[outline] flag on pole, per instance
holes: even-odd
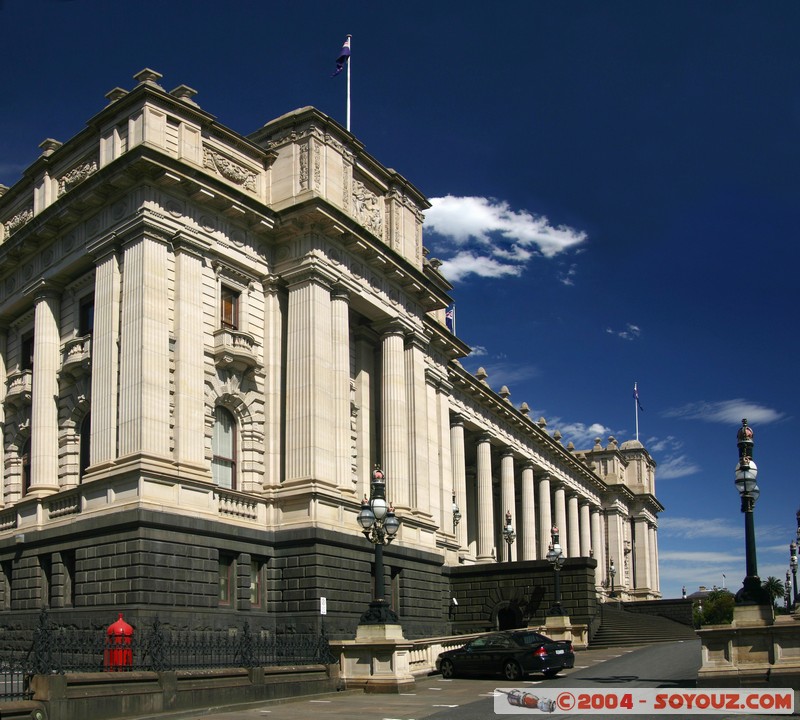
[[[633,394],[633,398],[635,399],[637,406],[640,411],[643,411],[639,398],[637,383],[635,383],[634,386]]]
[[[447,308],[445,312],[445,317],[447,329],[452,333],[455,334],[455,304]]]
[[[332,75],[334,77],[340,74],[343,70],[349,59],[351,50],[351,42],[350,35],[348,35],[343,45],[336,62],[336,69]]]

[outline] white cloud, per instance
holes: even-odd
[[[726,519],[718,518],[701,518],[673,517],[666,515],[659,518],[659,532],[674,537],[690,540],[701,538],[710,539],[741,539],[743,534],[741,527]],[[659,550],[659,559],[665,558],[664,554]]]
[[[742,399],[726,400],[728,401],[690,403],[677,408],[673,408],[664,412],[664,416],[692,420],[700,420],[708,422],[731,424],[739,423],[743,418],[747,418],[750,424],[766,424],[778,421],[784,418],[785,414],[759,404]]]
[[[450,195],[431,199],[431,208],[426,212],[425,228],[444,240],[435,244],[435,252],[443,254],[441,272],[454,283],[472,274],[484,277],[519,276],[529,261],[536,256],[551,258],[585,242],[587,234],[566,226],[552,226],[546,217],[535,215],[525,210],[515,211],[504,201],[481,197],[457,197]],[[562,282],[569,284],[574,273],[571,268]]]
[[[573,442],[577,449],[590,449],[594,444],[595,438],[599,437],[604,438],[613,433],[611,429],[600,423],[595,423],[587,424],[579,422],[575,422],[557,426],[553,425],[553,432],[556,428],[563,434],[563,443]]]
[[[622,339],[629,340],[633,340],[637,338],[641,335],[641,330],[639,326],[629,323],[628,322],[623,330],[617,330],[610,327],[606,329],[606,333],[614,335]]]
[[[479,357],[488,355],[487,349],[483,346],[475,345],[477,346],[471,346],[471,351],[470,357]]]
[[[695,474],[701,471],[701,467],[685,455],[668,456],[662,460],[658,460],[657,472],[656,479],[673,479]]]

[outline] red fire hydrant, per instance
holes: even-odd
[[[118,671],[129,669],[132,665],[132,644],[133,630],[132,626],[123,620],[123,614],[119,613],[118,620],[107,628],[106,649],[104,655],[104,667],[106,671]]]

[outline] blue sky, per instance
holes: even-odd
[[[724,582],[735,591],[744,577],[744,532],[734,480],[737,429],[743,416],[754,426],[761,495],[756,510],[759,575],[784,577],[800,496],[792,449],[798,437],[798,231],[800,220],[800,3],[724,1],[610,2],[402,2],[139,0],[134,4],[101,0],[0,0],[3,70],[0,80],[0,182],[11,186],[38,155],[42,139],[69,140],[106,102],[103,95],[116,86],[134,87],[132,75],[147,66],[162,73],[166,90],[185,83],[199,91],[195,100],[224,124],[245,135],[290,110],[310,104],[345,123],[345,76],[330,78],[345,34],[352,34],[352,130],[376,159],[402,173],[433,201],[424,241],[455,284],[458,335],[475,350],[463,363],[471,372],[483,365],[493,388],[508,385],[514,403],[526,402],[577,447],[589,447],[594,437],[634,438],[633,383],[638,381],[641,401],[640,437],[657,462],[657,495],[665,507],[659,530],[662,589],[666,598]]]

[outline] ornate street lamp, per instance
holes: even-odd
[[[753,443],[753,432],[747,423],[747,419],[742,419],[742,426],[737,433],[737,443],[739,451],[739,459],[735,473],[735,484],[741,498],[741,512],[745,514],[746,576],[743,581],[743,586],[735,595],[736,602],[750,604],[770,604],[769,594],[764,590],[758,577],[753,513],[760,491],[756,481],[758,470],[752,458]]]
[[[786,572],[784,588],[784,600],[785,608],[788,612],[791,604],[791,583],[790,572],[788,569]]]
[[[792,574],[792,582],[793,594],[792,607],[796,606],[798,602],[797,572],[798,566],[798,543],[793,541],[790,545],[790,566]]]
[[[399,618],[386,601],[384,591],[383,546],[392,542],[400,526],[400,521],[395,515],[393,507],[386,502],[385,479],[379,465],[376,465],[372,475],[369,499],[364,498],[358,517],[358,521],[366,538],[375,546],[374,578],[374,596],[368,609],[362,614],[359,625],[376,625],[399,624]]]
[[[456,496],[454,493],[452,496],[452,505],[453,527],[454,534],[460,521],[462,516],[458,505],[456,500]]]
[[[511,562],[511,546],[515,540],[516,535],[512,525],[512,518],[511,511],[507,510],[505,517],[505,524],[503,528],[503,537],[508,546],[508,561]]]
[[[616,593],[614,589],[614,582],[616,573],[616,569],[615,567],[613,558],[610,560],[609,573],[611,584],[611,590],[609,594],[609,598],[616,598]]]
[[[549,563],[553,566],[554,574],[554,591],[555,601],[547,614],[557,616],[564,615],[563,609],[561,604],[560,572],[566,559],[563,554],[559,541],[559,532],[558,527],[554,525],[551,529],[551,541],[546,558]]]

